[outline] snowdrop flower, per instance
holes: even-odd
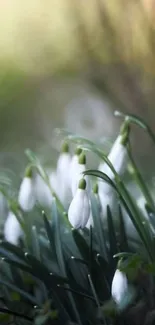
[[[118,269],[117,269],[114,275],[112,283],[111,292],[113,298],[117,305],[118,304],[119,304],[125,295],[125,294],[127,291],[128,283],[126,275]]]
[[[50,178],[50,183],[52,188],[55,192],[65,207],[68,207],[68,205],[71,199],[71,193],[70,178],[69,176],[70,170],[71,156],[70,156],[68,143],[64,142],[62,146],[61,153],[58,159],[56,171],[51,173]]]
[[[119,175],[122,175],[124,172],[126,168],[127,164],[127,151],[124,141],[122,144],[122,142],[124,139],[122,135],[119,135],[114,143],[108,156],[108,158],[114,167],[116,171]],[[109,166],[105,163],[104,162],[99,165],[99,170],[105,173],[110,179],[114,179],[114,175],[112,171]]]
[[[82,149],[78,147],[77,147],[73,156],[71,160],[70,167],[70,182],[72,182],[72,178],[73,179],[76,172],[78,168],[78,164],[79,164],[78,162],[80,154],[82,153]]]
[[[99,217],[101,213],[102,209],[98,193],[98,185],[97,182],[94,186],[93,191],[94,198],[98,207],[98,215],[97,213],[96,217]],[[87,227],[89,230],[91,225],[93,228],[94,222],[93,220],[92,209],[90,213],[89,219],[86,225],[86,229]]]
[[[120,134],[117,138],[113,145],[111,150],[108,156],[108,158],[114,167],[116,171],[119,175],[123,174],[126,168],[127,164],[127,159],[128,155],[127,154],[127,150],[125,145],[127,140],[127,134],[124,135]],[[104,181],[100,180],[98,181],[99,189],[99,196],[103,212],[103,215],[106,215],[107,205],[109,205],[111,209],[113,214],[117,215],[118,214],[117,201],[117,195],[114,189],[107,183]],[[100,163],[100,164],[98,169],[104,173],[112,180],[114,180],[114,175],[112,171],[108,165],[104,162]]]
[[[48,207],[50,208],[52,204],[53,197],[49,187],[42,178],[39,174],[37,174],[34,181],[34,189],[36,200],[41,205],[44,207]]]
[[[68,214],[68,218],[72,226],[77,229],[80,228],[84,228],[86,225],[88,221],[90,214],[90,207],[89,198],[86,189],[86,183],[85,179],[81,179],[79,182],[79,185],[75,195],[69,207]]]
[[[91,225],[93,228],[93,220],[92,211],[90,211],[90,213],[88,221],[86,225],[86,228],[89,229],[90,229]]]
[[[19,192],[18,200],[19,204],[23,211],[31,211],[35,204],[35,200],[34,187],[32,176],[32,170],[29,168],[28,168],[25,173],[25,176],[21,184]]]
[[[17,245],[18,245],[19,239],[22,234],[22,230],[20,225],[16,217],[13,212],[10,211],[8,215],[7,219],[4,226],[4,236],[6,240],[12,244]]]
[[[69,181],[69,173],[71,160],[71,156],[70,156],[68,143],[64,142],[62,146],[61,153],[58,159],[57,166],[57,173],[62,180],[68,185]]]
[[[73,198],[78,188],[78,185],[80,180],[82,176],[82,174],[85,170],[86,172],[86,157],[84,153],[81,153],[78,159],[78,163],[76,167],[76,169],[74,169],[74,174],[72,174],[72,178],[71,187]],[[86,176],[87,182],[87,191],[89,186],[88,182],[88,179]]]

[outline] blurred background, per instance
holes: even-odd
[[[114,110],[137,114],[145,119],[154,130],[155,126],[155,112],[154,108],[155,98],[155,4],[154,0],[54,0],[0,0],[0,162],[1,166],[9,167],[15,164],[18,169],[22,164],[24,157],[24,149],[28,147],[37,152],[46,152],[46,146],[52,155],[57,146],[57,141],[53,133],[54,127],[64,127],[70,130],[95,140],[114,139],[119,129],[120,121],[112,116]],[[139,165],[146,175],[153,175],[155,156],[151,141],[143,131],[136,128],[133,131],[133,148]]]

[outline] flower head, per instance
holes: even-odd
[[[113,298],[118,305],[121,301],[123,297],[124,297],[128,287],[128,283],[126,275],[118,269],[117,269],[114,275],[112,283],[111,292]]]
[[[128,134],[125,130],[125,133],[119,135],[113,145],[108,157],[109,160],[114,167],[116,171],[119,175],[123,174],[127,166],[128,156],[127,152],[126,145]],[[98,181],[99,189],[99,196],[102,208],[103,214],[104,215],[106,215],[107,205],[109,205],[111,209],[113,214],[117,215],[118,214],[117,201],[117,195],[114,189],[107,182],[100,180]],[[101,162],[99,166],[99,170],[106,174],[111,180],[114,180],[114,176],[115,177],[113,172],[108,165],[104,162]]]
[[[124,139],[122,135],[119,135],[114,143],[108,156],[109,161],[111,162],[115,169],[118,174],[121,175],[123,174],[126,168],[127,164],[127,151],[124,141],[122,144],[123,139]],[[112,171],[109,166],[105,163],[104,162],[99,165],[99,170],[100,170],[106,174],[110,179],[114,179],[114,175]]]
[[[90,214],[90,207],[89,198],[86,189],[86,181],[83,179],[81,179],[79,183],[79,185],[75,195],[70,205],[68,212],[68,218],[72,226],[77,229],[80,228],[84,228],[86,225],[88,221]]]
[[[56,171],[51,174],[50,176],[50,180],[51,186],[55,191],[61,201],[65,206],[70,199],[71,197],[70,176],[70,168],[71,156],[69,152],[69,147],[67,142],[64,142],[62,146],[61,153],[58,159]]]
[[[17,245],[19,241],[19,239],[22,234],[22,230],[20,225],[14,213],[10,211],[8,215],[7,219],[4,226],[4,236],[7,241],[15,245]]]
[[[32,176],[32,170],[29,168],[28,168],[25,173],[25,176],[21,184],[19,192],[18,200],[19,204],[23,211],[31,211],[35,204],[35,200],[34,187]]]

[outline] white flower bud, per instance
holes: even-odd
[[[60,200],[66,208],[67,206],[68,208],[68,204],[71,198],[71,194],[70,177],[70,169],[71,157],[69,153],[69,147],[67,143],[65,142],[62,147],[61,153],[58,159],[57,166],[57,168],[55,172],[51,173],[50,177],[50,181],[52,189],[55,191]]]
[[[71,157],[69,151],[69,147],[67,142],[63,143],[60,156],[59,156],[57,164],[57,173],[60,179],[63,179],[63,181],[67,182],[68,185],[69,179],[69,173],[70,169]]]
[[[124,296],[125,298],[125,293],[127,292],[128,284],[127,278],[125,274],[119,270],[117,269],[114,275],[112,283],[111,292],[113,298],[116,303],[117,304],[119,304],[122,300]]]
[[[33,182],[32,177],[28,176],[25,176],[21,184],[19,192],[18,200],[19,204],[23,211],[28,211],[32,210],[35,204],[34,186]]]
[[[8,215],[7,219],[4,225],[4,236],[7,241],[15,245],[18,245],[19,239],[22,234],[22,230],[20,225],[16,217],[13,212],[10,211]]]
[[[126,146],[122,144],[123,136],[119,135],[114,143],[110,152],[108,156],[108,158],[114,167],[114,168],[119,175],[123,174],[127,166],[127,162],[128,158]],[[100,179],[99,179],[98,183],[99,189],[99,196],[102,208],[103,216],[103,217],[106,216],[107,205],[109,205],[111,209],[113,215],[117,216],[118,212],[117,195],[114,189],[106,182]],[[112,171],[108,165],[104,162],[101,162],[99,166],[99,170],[106,174],[111,180],[114,180],[114,175]]]
[[[86,189],[86,182],[83,178],[79,183],[79,186],[73,199],[70,205],[68,212],[68,218],[72,226],[77,229],[80,228],[84,228],[86,225],[88,221],[90,214],[90,205],[88,195]]]
[[[123,144],[122,143],[122,135],[119,135],[114,143],[108,156],[108,158],[114,167],[116,171],[119,175],[122,175],[124,172],[127,166],[127,156],[128,158],[126,146]],[[109,166],[105,163],[104,162],[99,165],[99,170],[105,173],[110,179],[114,179],[114,175],[112,171]]]

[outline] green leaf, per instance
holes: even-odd
[[[119,204],[119,235],[120,239],[119,237],[120,245],[120,250],[123,250],[128,251],[129,249],[127,236],[125,228],[124,220],[123,218],[121,206]]]
[[[0,283],[1,285],[5,285],[7,287],[11,290],[20,294],[21,296],[32,304],[34,305],[38,305],[39,307],[39,302],[31,295],[25,291],[21,290],[19,287],[8,282],[0,279]]]
[[[112,216],[111,211],[109,206],[107,206],[107,217],[108,231],[109,241],[110,251],[109,255],[111,267],[112,265],[115,270],[116,267],[116,263],[114,259],[113,260],[113,256],[118,252],[118,245],[116,236],[115,229]]]
[[[108,260],[107,251],[106,243],[104,233],[103,224],[101,218],[100,211],[99,202],[95,196],[96,195],[91,195],[91,205],[93,221],[96,235],[98,244],[99,246],[99,251],[101,255],[106,261]]]

